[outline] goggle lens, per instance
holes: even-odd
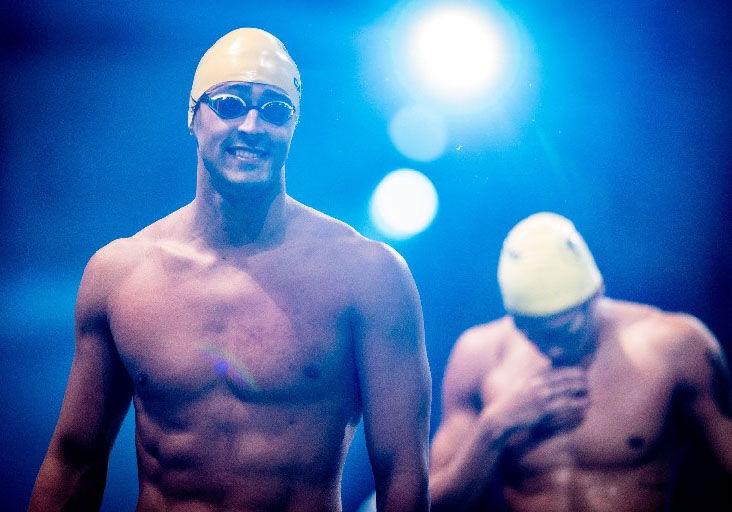
[[[291,118],[294,113],[294,108],[286,102],[280,101],[269,101],[259,107],[259,111],[263,119],[276,125],[283,125]]]
[[[257,110],[262,119],[272,124],[280,126],[286,123],[294,115],[294,107],[286,102],[278,100],[269,101],[259,106],[251,106],[246,103],[245,100],[237,96],[229,94],[219,94],[212,96],[205,94],[201,97],[201,101],[207,103],[212,110],[222,119],[234,119],[246,115],[249,110],[253,108]]]

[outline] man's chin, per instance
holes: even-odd
[[[274,178],[273,174],[268,166],[250,165],[252,166],[241,166],[235,169],[229,169],[225,170],[221,177],[226,182],[234,186],[239,186],[265,184],[271,182]]]
[[[265,169],[250,170],[252,171],[245,170],[229,171],[212,180],[212,185],[221,195],[230,199],[249,198],[266,193],[276,187],[279,182],[273,174]]]

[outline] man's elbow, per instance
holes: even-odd
[[[93,488],[104,487],[106,479],[110,448],[107,443],[89,440],[74,434],[57,433],[52,440],[40,471],[37,485],[43,486],[45,482],[49,482],[51,487],[59,485],[72,487]]]
[[[30,512],[44,512],[56,510],[97,510],[100,506],[106,482],[107,470],[107,457],[80,457],[76,454],[51,449],[42,463],[31,497],[29,508]]]
[[[428,476],[426,470],[403,470],[391,472],[387,477],[383,474],[380,478],[375,475],[375,479],[377,495],[377,502],[380,506],[378,510],[391,511],[428,511],[430,507],[429,499]]]
[[[65,466],[69,467],[72,470],[83,472],[97,468],[100,466],[106,467],[108,460],[111,447],[107,441],[101,438],[88,438],[73,432],[69,433],[59,433],[52,441],[49,451],[49,456],[53,457]]]

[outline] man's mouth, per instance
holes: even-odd
[[[263,159],[269,154],[265,151],[260,149],[247,146],[231,146],[226,149],[227,153],[240,160],[245,161],[254,161]]]

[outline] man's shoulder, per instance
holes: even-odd
[[[634,344],[645,343],[654,343],[657,337],[656,332],[659,322],[663,324],[666,313],[651,305],[602,297],[598,301],[598,309],[606,329],[616,334],[619,340],[635,339]]]
[[[495,363],[501,359],[507,349],[516,342],[516,330],[510,316],[506,315],[498,319],[471,327],[464,331],[459,337],[453,348],[451,358],[468,360],[483,360]]]
[[[145,239],[132,236],[113,240],[96,251],[89,261],[87,268],[100,272],[108,272],[116,268],[127,269],[138,261],[144,252],[148,243]]]
[[[348,267],[360,268],[364,271],[377,272],[381,269],[387,271],[391,268],[406,267],[405,261],[395,250],[385,243],[367,238],[346,223],[303,204],[297,202],[299,234],[303,242],[317,245],[319,252],[330,259]]]
[[[317,241],[323,240],[329,243],[350,242],[356,242],[368,240],[357,232],[355,229],[346,223],[314,208],[290,198],[290,203],[295,213],[293,217],[296,221],[297,231],[300,236],[307,239]]]
[[[140,242],[132,238],[121,238],[112,241],[95,252],[88,262],[84,270],[77,296],[77,320],[83,322],[87,319],[93,319],[106,310],[108,300],[112,293],[131,272],[140,259],[139,255],[142,250],[139,246]]]
[[[123,237],[113,240],[96,251],[87,264],[84,276],[88,275],[96,280],[103,279],[114,280],[129,274],[140,263],[148,260],[152,251],[168,238],[174,235],[175,227],[184,209],[180,209],[152,223],[129,237]]]
[[[446,400],[460,400],[478,391],[486,375],[499,365],[511,341],[512,333],[512,323],[508,316],[491,322],[470,327],[461,334],[451,350],[443,382],[443,395]]]
[[[100,249],[93,257],[115,268],[123,268],[128,270],[133,266],[145,261],[150,261],[152,255],[157,252],[164,251],[175,254],[186,251],[181,248],[187,244],[180,241],[190,237],[184,228],[186,217],[189,213],[187,205],[151,223],[129,237],[116,239]]]
[[[656,327],[658,334],[657,344],[669,365],[673,369],[678,381],[700,388],[706,385],[706,376],[710,368],[718,366],[724,367],[726,363],[721,347],[715,337],[702,321],[694,316],[683,312],[663,312],[656,321]]]
[[[690,369],[706,360],[710,353],[717,352],[719,348],[717,341],[703,322],[693,315],[682,312],[669,312],[649,305],[616,301],[612,301],[621,336],[632,345],[643,344],[671,365],[680,369],[686,368]]]
[[[649,319],[658,334],[658,343],[666,349],[670,359],[685,366],[696,360],[700,362],[707,359],[710,354],[719,350],[718,344],[714,336],[702,321],[693,315],[682,312],[668,312],[660,311],[653,319]]]
[[[656,340],[662,343],[669,344],[691,338],[697,338],[705,335],[708,331],[701,321],[692,315],[681,312],[669,312],[650,305],[610,299],[604,299],[603,307],[620,329],[646,332],[645,338]]]
[[[494,344],[499,341],[509,339],[514,330],[513,323],[509,314],[489,322],[476,325],[465,330],[460,336],[458,340],[459,344],[471,346],[476,345],[482,347],[488,344]]]
[[[106,283],[112,285],[129,274],[145,257],[150,245],[149,241],[143,238],[133,237],[115,239],[96,251],[87,263],[82,280],[82,286],[93,284],[96,288]]]
[[[640,321],[654,320],[658,314],[664,314],[664,312],[655,306],[636,302],[622,300],[606,297],[600,297],[599,302],[600,308],[605,315],[610,317],[615,320],[627,324],[629,324]]]

